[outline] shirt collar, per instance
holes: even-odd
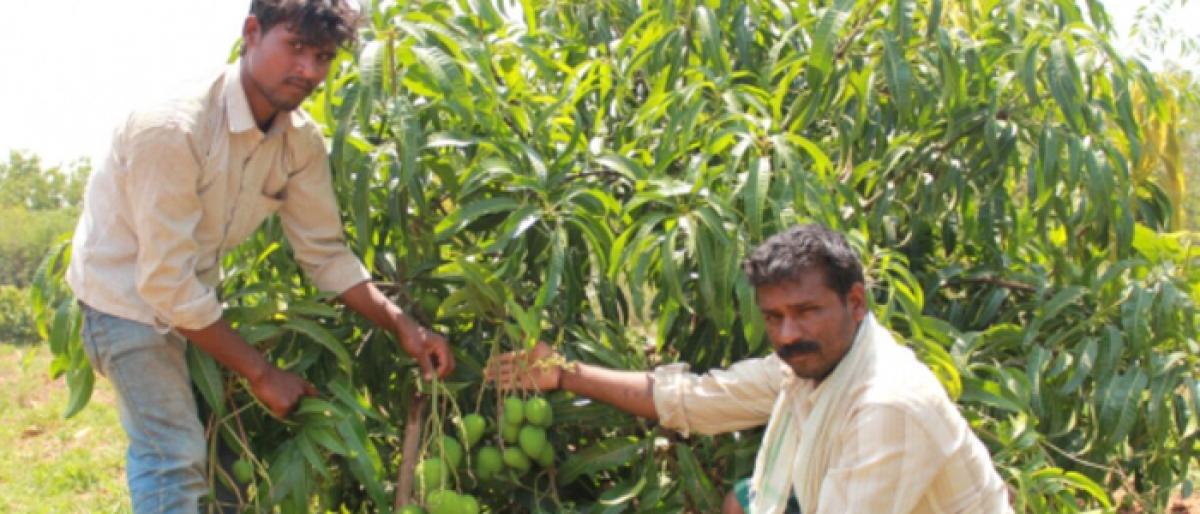
[[[227,66],[225,73],[226,78],[223,93],[226,107],[229,129],[232,133],[241,133],[258,128],[247,99],[240,72],[241,68],[241,63],[240,59]],[[301,128],[305,123],[305,118],[298,108],[284,114],[292,128]],[[280,121],[278,114],[267,132],[272,132],[286,127],[276,128]]]

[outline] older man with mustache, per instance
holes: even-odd
[[[987,514],[1009,513],[1006,489],[987,452],[931,372],[906,348],[898,344],[868,311],[862,268],[857,256],[841,235],[817,225],[803,225],[775,235],[758,247],[743,265],[755,292],[775,354],[736,363],[727,370],[715,370],[701,376],[689,373],[685,364],[666,365],[651,372],[616,371],[581,363],[565,366],[534,366],[535,361],[562,362],[544,343],[527,352],[501,355],[488,365],[488,377],[505,388],[564,389],[605,403],[679,431],[712,434],[767,425],[752,478],[726,497],[725,513],[885,514],[932,513]]]

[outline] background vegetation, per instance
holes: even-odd
[[[350,244],[399,303],[448,334],[458,350],[459,370],[447,383],[419,383],[412,362],[385,336],[342,310],[300,277],[276,220],[229,257],[222,295],[239,330],[277,361],[311,379],[326,394],[284,424],[257,408],[241,385],[199,352],[189,356],[193,377],[209,410],[214,445],[235,449],[254,469],[241,501],[254,509],[382,511],[392,507],[397,476],[420,457],[403,449],[406,416],[428,402],[417,449],[427,457],[447,453],[440,433],[454,434],[456,416],[475,411],[495,421],[501,399],[480,384],[479,366],[493,353],[547,339],[572,358],[633,370],[681,360],[701,371],[767,351],[751,290],[736,268],[741,256],[765,237],[798,221],[818,221],[847,232],[867,262],[876,314],[920,353],[989,447],[1022,512],[1076,512],[1115,506],[1111,491],[1158,511],[1193,468],[1200,386],[1196,379],[1200,252],[1187,226],[1181,131],[1189,105],[1176,86],[1112,51],[1110,21],[1098,3],[1058,0],[919,2],[901,0],[588,2],[373,2],[358,55],[344,55],[307,109],[326,127]],[[711,512],[724,490],[751,470],[758,432],[684,439],[599,405],[553,394],[555,465],[483,480],[466,466],[451,474],[450,488],[474,494],[493,512]],[[86,404],[94,379],[77,341],[77,314],[59,279],[70,254],[63,247],[44,262],[32,295],[38,326],[56,356],[50,370],[72,384],[69,414]],[[213,483],[230,480],[224,470],[212,469]],[[483,444],[510,444],[490,433]]]
[[[62,380],[54,380],[45,372],[52,358],[46,346],[32,345],[40,340],[34,321],[29,286],[44,256],[68,235],[77,220],[83,189],[91,168],[86,159],[63,166],[45,166],[37,156],[24,152],[10,152],[6,162],[0,162],[0,387],[5,393],[0,399],[0,422],[6,429],[0,439],[0,504],[10,511],[36,513],[129,511],[129,505],[124,483],[124,441],[117,419],[111,388],[100,383],[95,399],[102,407],[69,419],[62,419],[62,407],[70,394]]]
[[[38,340],[32,318],[28,287],[39,264],[49,250],[73,227],[78,215],[78,207],[90,168],[86,161],[76,162],[65,169],[58,167],[44,168],[37,157],[22,152],[11,152],[6,163],[0,161],[0,218],[3,222],[0,231],[0,342],[32,342]]]

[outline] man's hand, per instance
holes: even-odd
[[[445,337],[422,326],[406,315],[369,281],[364,281],[343,292],[341,298],[347,306],[366,317],[376,325],[392,331],[403,349],[418,362],[423,376],[427,380],[432,380],[435,375],[443,379],[454,370],[454,359]]]
[[[222,319],[202,329],[192,330],[177,328],[178,332],[220,363],[246,379],[253,395],[267,407],[276,417],[284,418],[291,412],[302,396],[309,395],[315,396],[317,392],[313,386],[296,375],[282,370],[273,365],[235,331],[226,320]]]
[[[486,379],[495,382],[501,390],[520,389],[546,391],[554,390],[561,386],[562,368],[562,358],[546,343],[538,342],[532,350],[521,352],[511,352],[497,356],[489,361],[485,371]]]
[[[403,349],[417,361],[425,380],[432,380],[435,373],[437,377],[444,378],[452,372],[455,366],[454,359],[446,339],[441,335],[417,324],[411,320],[407,320],[407,324],[396,322],[397,326],[408,326],[396,332],[397,337]]]
[[[314,386],[297,375],[280,369],[272,365],[267,365],[262,373],[249,382],[252,394],[267,407],[276,417],[285,418],[295,408],[301,398],[305,396],[317,396],[318,392]]]
[[[658,416],[653,398],[653,375],[649,372],[616,370],[575,362],[568,363],[546,343],[538,342],[532,350],[502,354],[490,360],[485,369],[485,379],[494,382],[501,390],[519,389],[545,391],[561,389],[612,405],[619,409],[644,418],[657,420]]]

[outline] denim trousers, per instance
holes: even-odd
[[[129,439],[126,469],[133,510],[135,514],[182,513],[193,514],[198,512],[200,499],[208,492],[205,476],[207,446],[188,372],[185,355],[187,341],[176,333],[161,334],[151,326],[103,313],[83,304],[84,321],[82,332],[83,345],[94,369],[109,380],[116,390],[121,424]]]

